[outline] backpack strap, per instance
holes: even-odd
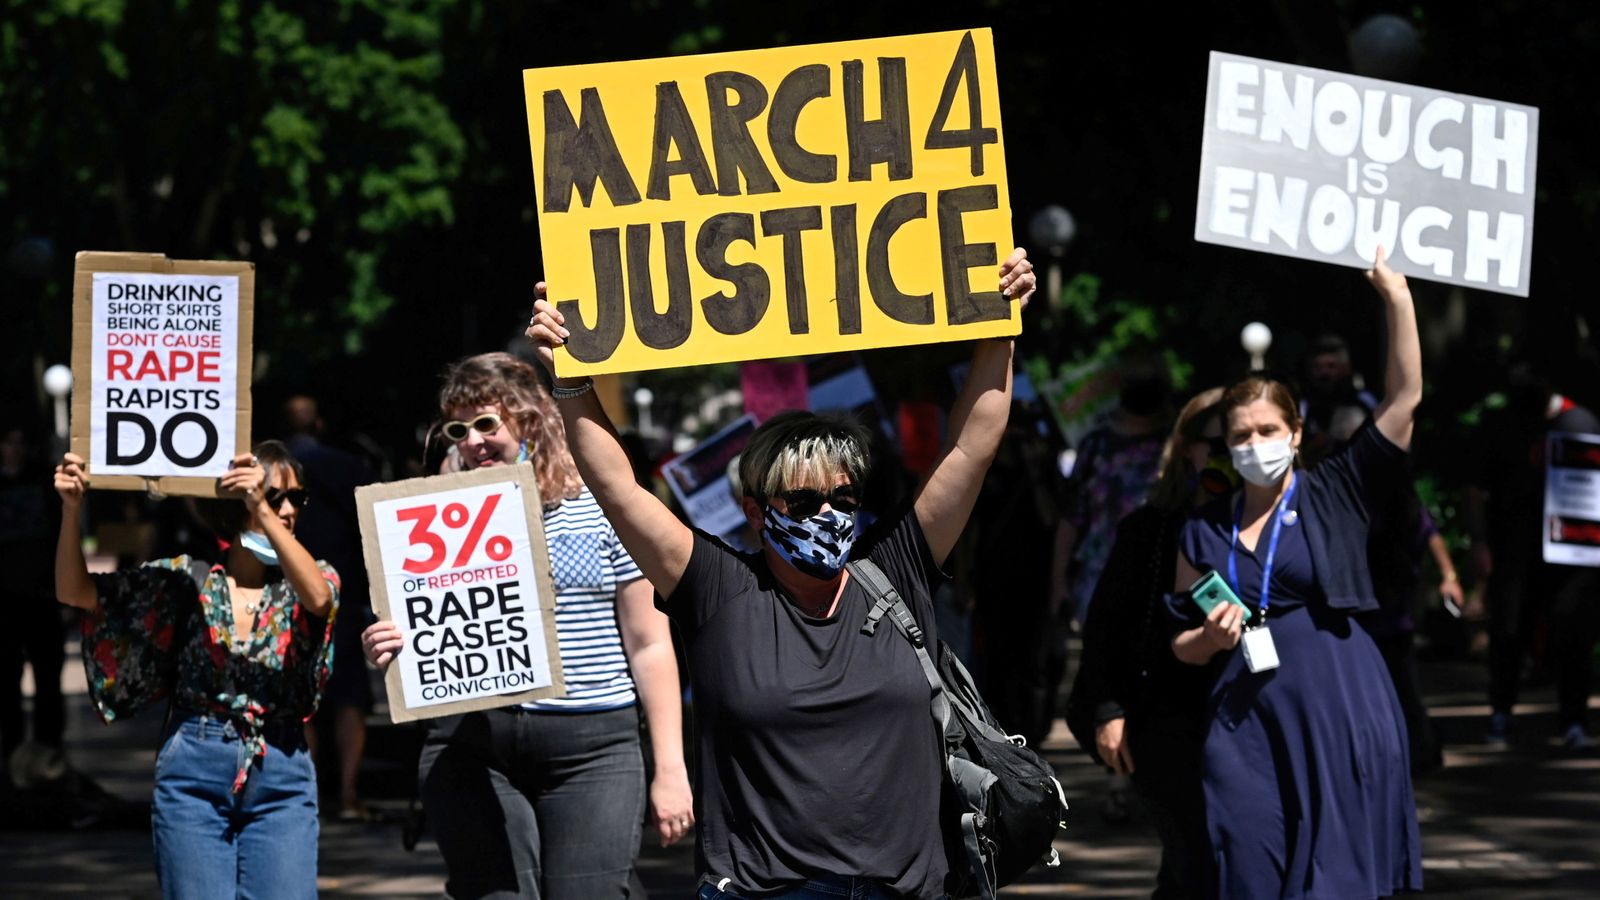
[[[901,597],[881,569],[869,559],[863,558],[850,561],[846,567],[873,599],[874,603],[862,628],[862,634],[874,635],[881,620],[887,612],[897,628],[911,644],[931,689],[931,712],[946,742],[950,741],[951,710],[942,679],[935,664],[927,651],[925,635]]]

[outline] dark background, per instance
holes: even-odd
[[[712,0],[510,4],[475,0],[123,3],[47,0],[6,4],[0,26],[0,380],[12,416],[44,416],[38,372],[69,357],[71,255],[78,249],[153,250],[184,258],[250,258],[258,264],[258,437],[276,433],[277,397],[294,388],[321,393],[335,432],[363,431],[396,456],[416,453],[416,426],[429,420],[439,370],[458,355],[503,347],[518,336],[540,268],[521,68],[980,27],[995,29],[1012,205],[1020,241],[1038,208],[1059,203],[1074,214],[1078,236],[1059,260],[1067,290],[1032,307],[1021,351],[1046,369],[1105,357],[1131,344],[1153,343],[1166,350],[1184,387],[1204,386],[1239,372],[1239,327],[1258,318],[1274,328],[1273,366],[1294,373],[1307,340],[1326,329],[1344,333],[1371,385],[1382,384],[1379,310],[1357,271],[1194,243],[1192,233],[1207,55],[1211,49],[1365,74],[1537,106],[1541,110],[1532,294],[1527,300],[1415,282],[1429,375],[1422,454],[1447,460],[1484,407],[1495,405],[1506,365],[1520,355],[1539,359],[1566,393],[1596,403],[1596,209],[1600,204],[1600,158],[1593,143],[1600,105],[1600,16],[1589,2],[1372,3],[1325,0],[1199,4],[1005,2],[840,3]],[[959,347],[868,353],[885,398],[933,399],[949,390],[923,364],[960,358]],[[656,420],[669,422],[708,385],[736,383],[731,366],[644,375],[657,394]],[[1409,23],[1415,40],[1353,40],[1357,27],[1381,12]]]

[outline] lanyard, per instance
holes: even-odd
[[[1270,514],[1272,518],[1272,527],[1268,545],[1268,550],[1263,566],[1260,600],[1260,624],[1264,625],[1270,601],[1270,581],[1283,523],[1283,515],[1279,513],[1280,509],[1287,508],[1298,486],[1299,478],[1295,477],[1281,498],[1276,502]],[[1240,528],[1245,499],[1242,493],[1237,504],[1228,560],[1229,582],[1236,595],[1241,594],[1237,570],[1237,552]]]

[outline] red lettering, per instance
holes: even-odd
[[[217,351],[206,351],[198,353],[197,380],[201,382],[217,382],[221,380],[218,370],[220,366],[220,359],[221,353]]]
[[[127,379],[133,378],[129,371],[133,357],[131,351],[113,349],[108,351],[108,378],[114,378],[121,377]]]

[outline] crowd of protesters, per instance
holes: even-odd
[[[633,436],[619,436],[587,380],[554,378],[549,362],[567,333],[542,291],[527,326],[526,358],[494,352],[462,359],[445,374],[419,468],[423,474],[528,464],[540,482],[567,696],[429,721],[416,764],[420,799],[446,864],[449,896],[637,897],[636,858],[645,826],[664,845],[693,835],[703,897],[943,897],[949,869],[939,821],[941,762],[928,729],[927,683],[896,634],[855,639],[872,600],[844,564],[866,558],[886,572],[933,643],[942,617],[935,597],[954,568],[972,600],[970,658],[1000,723],[1030,746],[1045,742],[1058,718],[1110,778],[1099,812],[1119,823],[1141,807],[1163,845],[1156,897],[1377,897],[1422,889],[1421,845],[1411,779],[1443,764],[1416,673],[1417,632],[1435,598],[1451,617],[1487,613],[1493,744],[1513,738],[1519,683],[1542,626],[1544,660],[1557,673],[1562,743],[1589,746],[1585,716],[1600,609],[1600,570],[1545,564],[1538,541],[1548,432],[1600,433],[1600,422],[1529,365],[1513,370],[1505,406],[1488,425],[1464,518],[1471,545],[1460,570],[1408,462],[1423,379],[1417,323],[1406,281],[1383,263],[1369,272],[1387,337],[1381,392],[1366,390],[1340,337],[1313,340],[1299,388],[1259,373],[1183,395],[1160,351],[1136,349],[1121,360],[1116,406],[1066,456],[1047,415],[1012,398],[1013,343],[982,341],[949,413],[945,451],[898,507],[873,508],[868,483],[896,467],[861,422],[795,411],[769,418],[733,466],[751,553],[697,531],[651,489]],[[160,536],[126,543],[116,572],[90,575],[82,544],[84,499],[93,475],[76,455],[59,456],[52,500],[42,442],[19,426],[0,440],[0,543],[16,614],[4,647],[0,739],[13,792],[30,772],[63,769],[63,618],[53,600],[79,611],[90,699],[106,722],[154,707],[166,715],[151,807],[158,877],[167,896],[315,896],[317,821],[371,821],[360,779],[375,677],[405,645],[399,624],[372,615],[354,489],[381,480],[374,461],[332,444],[312,393],[284,402],[280,435],[237,457],[222,484],[232,499],[191,501],[159,516]],[[1021,250],[1002,264],[1000,290],[1025,309],[1036,281]],[[24,661],[35,671],[31,740],[17,686]],[[1205,608],[1196,600],[1208,578],[1238,599]],[[1069,697],[1057,700],[1075,646]],[[695,707],[686,755],[684,700]]]

